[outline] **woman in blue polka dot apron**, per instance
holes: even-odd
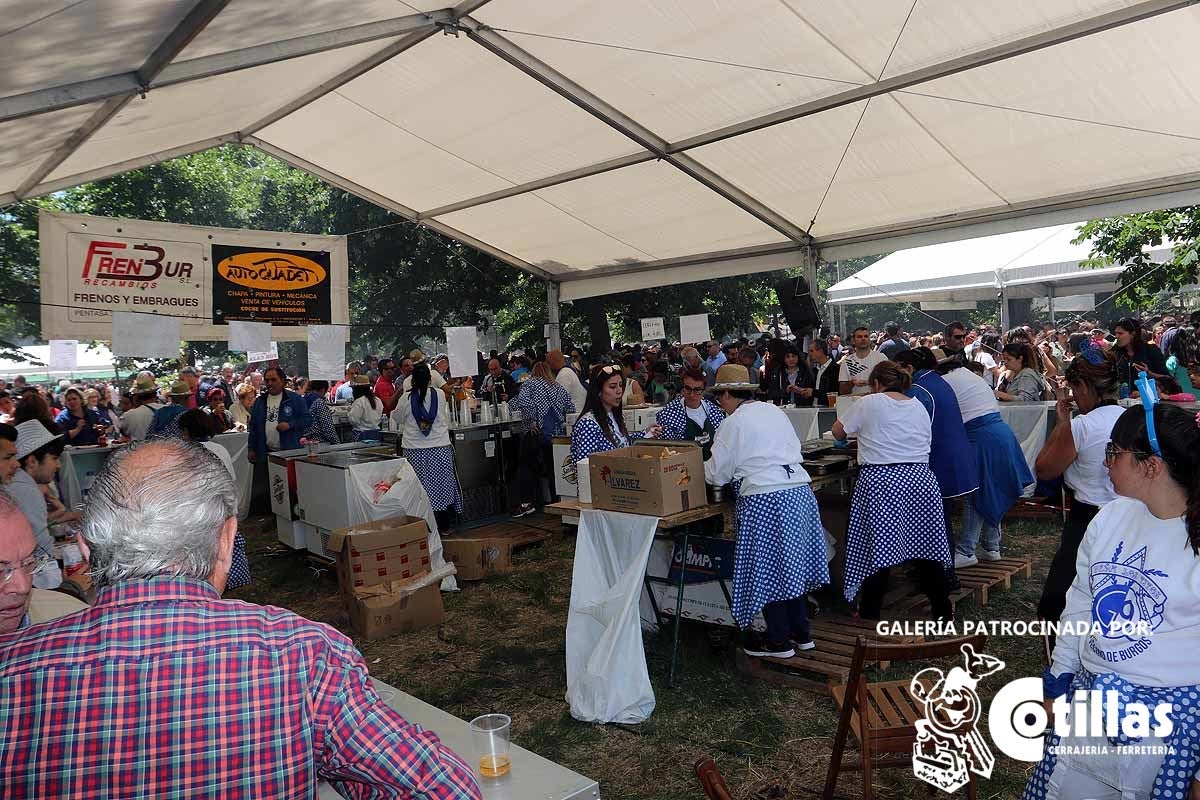
[[[628,432],[623,416],[622,399],[625,384],[621,366],[607,365],[595,370],[588,387],[585,403],[580,416],[574,424],[572,432],[571,455],[575,463],[587,458],[593,453],[607,451],[629,446],[632,440],[656,437],[661,431],[661,425],[652,425],[644,432]]]
[[[721,486],[736,481],[740,483],[735,509],[736,535],[732,616],[740,628],[747,631],[760,609],[767,627],[766,635],[749,634],[744,649],[748,656],[790,658],[799,650],[812,650],[805,595],[830,582],[823,529],[810,479],[802,466],[803,454],[792,424],[783,411],[772,404],[753,400],[758,385],[750,382],[746,366],[726,364],[718,370],[712,391],[726,418],[714,437],[710,459],[705,464],[705,479],[710,485]]]
[[[1054,720],[1053,699],[1060,698],[1059,710],[1069,714],[1067,734],[1047,734],[1044,754],[1026,787],[1022,800],[1140,800],[1144,798],[1191,800],[1200,796],[1200,782],[1195,781],[1200,759],[1200,557],[1200,424],[1193,412],[1151,403],[1128,409],[1116,420],[1106,452],[1106,465],[1117,498],[1103,505],[1089,524],[1078,550],[1075,575],[1059,622],[1072,624],[1072,632],[1060,631],[1043,682],[1048,716]],[[1144,705],[1150,724],[1137,726],[1131,704]],[[1170,730],[1157,724],[1160,710],[1169,716]],[[1091,720],[1104,720],[1096,731]],[[1117,724],[1108,728],[1110,714]]]
[[[953,614],[943,573],[951,562],[940,487],[929,465],[932,437],[931,419],[920,401],[905,394],[911,386],[911,376],[892,361],[884,361],[875,366],[867,379],[873,393],[860,397],[832,428],[838,441],[857,435],[860,470],[854,489],[846,546],[844,592],[848,602],[858,598],[860,616],[880,620],[891,567],[913,560],[918,587],[928,596],[933,619],[949,619]]]
[[[430,386],[431,376],[429,365],[422,363],[413,368],[411,388],[401,397],[392,413],[393,426],[401,431],[404,456],[412,466],[427,494],[441,534],[445,535],[455,526],[457,514],[462,513],[462,496],[456,472],[448,424],[448,401],[443,390]]]

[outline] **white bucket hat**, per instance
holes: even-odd
[[[18,461],[56,439],[64,438],[62,434],[57,435],[51,434],[39,420],[28,420],[16,426],[18,434],[16,446],[16,457]]]

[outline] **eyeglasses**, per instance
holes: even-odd
[[[0,584],[7,584],[19,568],[31,577],[41,572],[47,564],[48,560],[41,559],[32,555],[18,563],[10,562],[0,562]]]
[[[702,394],[706,388],[702,386],[700,387],[686,386],[682,386],[682,392],[690,394]]]
[[[1127,450],[1118,447],[1115,443],[1110,442],[1106,444],[1104,452],[1105,458],[1104,462],[1106,467],[1111,467],[1121,453],[1129,453],[1140,459],[1150,458],[1153,454],[1145,451]]]

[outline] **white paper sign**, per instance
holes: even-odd
[[[477,330],[474,326],[446,327],[447,347],[451,377],[463,377],[476,375],[478,367]]]
[[[49,366],[52,371],[61,372],[74,372],[77,368],[77,350],[78,340],[59,340],[55,339],[49,341]]]
[[[310,380],[340,380],[344,375],[346,351],[345,332],[341,326],[317,326],[309,325],[308,330],[308,376]]]
[[[680,342],[687,344],[701,343],[710,340],[710,333],[708,313],[680,316]]]
[[[664,319],[660,317],[656,318],[643,318],[640,320],[641,326],[641,340],[644,342],[659,340],[666,338]]]
[[[114,312],[112,316],[112,351],[115,356],[149,358],[179,358],[182,340],[182,320],[178,317],[132,312]]]
[[[228,343],[228,349],[235,352],[260,353],[270,350],[271,340],[271,323],[265,322],[229,321],[228,326],[229,330]]]
[[[278,353],[277,342],[272,341],[268,350],[257,352],[247,352],[247,360],[248,364],[261,363],[278,359]]]

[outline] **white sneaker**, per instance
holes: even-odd
[[[975,555],[965,556],[956,552],[954,558],[954,564],[956,569],[977,565],[979,560]]]
[[[982,550],[981,553],[982,559],[986,561],[999,561],[1002,557],[999,551]]]

